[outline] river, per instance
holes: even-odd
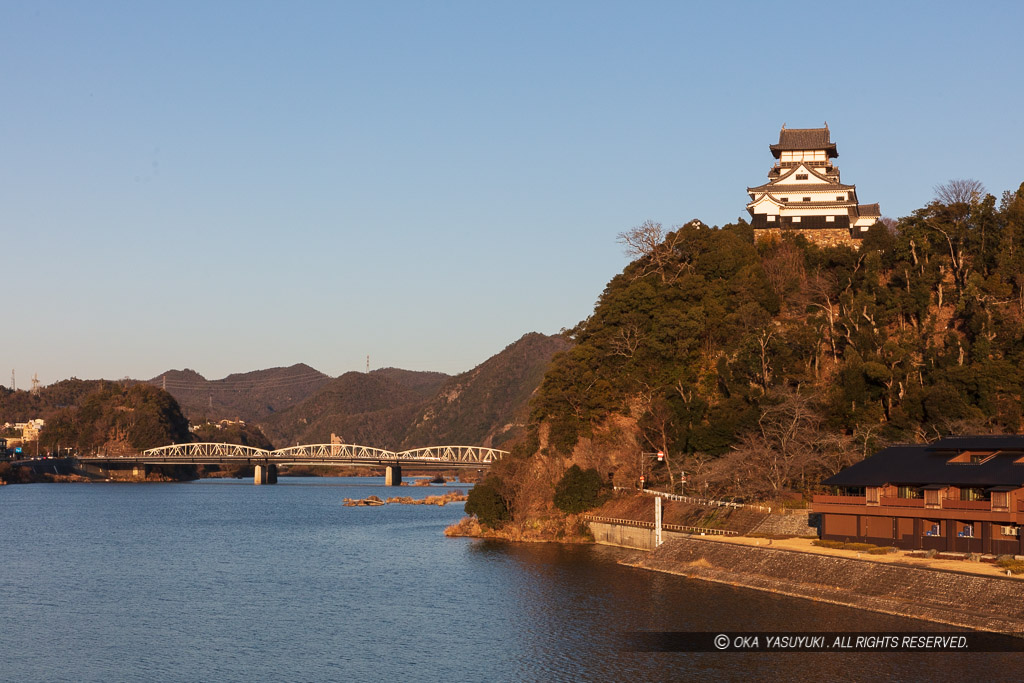
[[[328,681],[348,679],[411,681],[756,680],[845,678],[850,680],[963,679],[1004,679],[1019,666],[1020,654],[646,653],[623,650],[621,634],[631,631],[935,631],[935,625],[624,567],[615,563],[623,552],[609,547],[503,543],[442,536],[444,528],[462,517],[462,505],[428,506],[342,507],[344,497],[438,494],[441,487],[384,488],[378,478],[282,478],[279,485],[256,487],[250,481],[216,480],[169,484],[37,484],[0,487],[0,681]]]

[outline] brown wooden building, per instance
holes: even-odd
[[[885,449],[822,482],[833,489],[832,494],[814,496],[812,511],[821,514],[823,539],[858,541],[902,548],[994,554],[1024,554],[1024,446],[1024,436],[980,436],[947,438],[928,445],[897,445]]]

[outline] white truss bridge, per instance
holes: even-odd
[[[485,467],[507,455],[508,451],[478,446],[434,446],[397,452],[355,444],[322,444],[300,445],[270,451],[254,447],[219,443],[183,443],[149,449],[138,455],[116,460],[152,464],[217,464],[235,462],[278,464],[344,464],[367,465],[403,465],[439,468],[454,467]]]

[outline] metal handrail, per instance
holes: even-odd
[[[691,532],[714,535],[741,535],[738,531],[674,524],[662,523],[662,529],[672,531]],[[601,523],[617,524],[627,526],[633,526],[644,528],[655,529],[655,523],[637,520],[632,520],[611,518],[589,515],[582,515],[585,520]]]

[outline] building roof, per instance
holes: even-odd
[[[841,191],[856,190],[855,185],[847,185],[835,182],[815,184],[780,184],[776,182],[772,182],[758,186],[746,188],[748,192],[771,192],[777,194],[783,193],[818,192],[824,192],[831,193],[837,191]]]
[[[858,212],[860,216],[881,216],[880,206],[877,202],[873,204],[864,204],[858,205]]]
[[[829,130],[827,126],[823,128],[809,129],[781,129],[778,144],[770,145],[770,150],[775,158],[779,158],[782,151],[817,150],[825,150],[830,158],[838,156],[835,144],[831,142]]]
[[[1024,436],[974,436],[949,438],[926,445],[898,445],[889,447],[825,480],[823,484],[833,486],[934,485],[948,485],[968,487],[1024,486],[1024,462],[1017,464],[1018,460],[1024,459]],[[981,463],[950,463],[951,458],[968,451],[995,455]]]

